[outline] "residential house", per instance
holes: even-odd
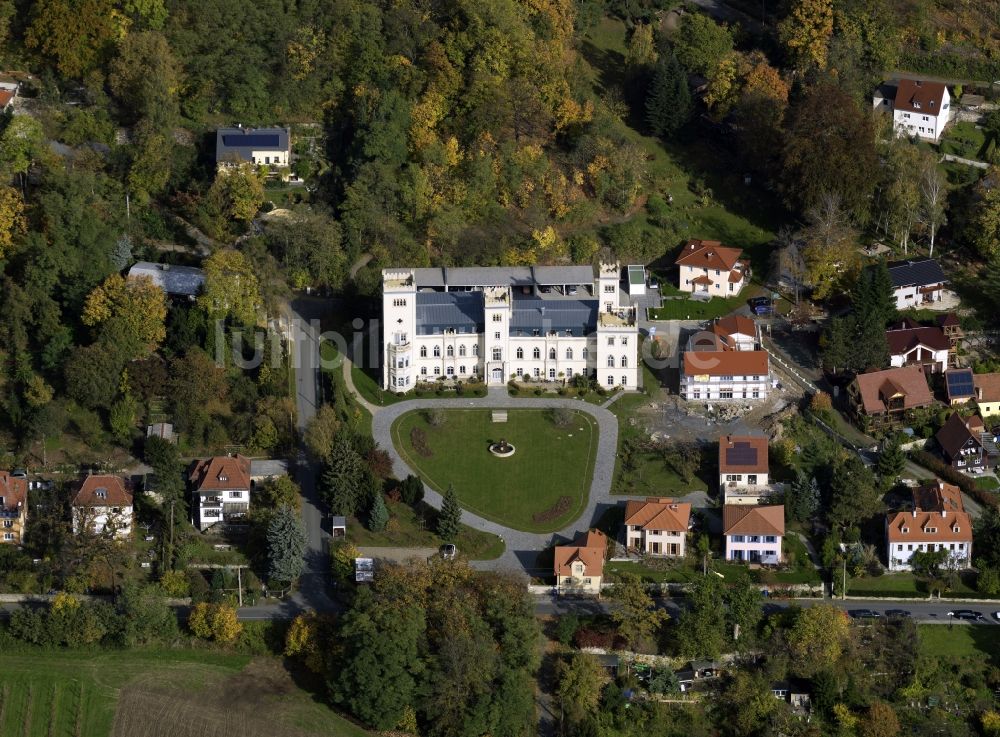
[[[760,349],[760,337],[757,323],[749,317],[737,315],[725,316],[714,321],[708,330],[714,334],[726,339],[731,350],[742,351],[755,351]]]
[[[936,325],[941,329],[949,340],[953,348],[957,347],[964,336],[964,332],[961,326],[960,320],[956,314],[951,312],[942,315],[938,315],[935,321]]]
[[[771,686],[771,692],[774,697],[789,704],[794,713],[802,715],[808,714],[811,707],[811,697],[808,682],[797,679],[774,682]]]
[[[79,485],[77,492],[71,501],[72,515],[72,524],[74,535],[85,531],[93,534],[108,535],[118,538],[126,538],[131,534],[133,518],[133,496],[122,477],[114,475],[88,475]]]
[[[225,522],[245,517],[249,509],[251,482],[250,460],[242,455],[217,456],[195,462],[189,474],[189,481],[192,487],[193,499],[194,524],[202,531],[219,522]]]
[[[945,378],[946,396],[948,404],[952,406],[967,404],[976,397],[975,378],[972,369],[964,368],[962,369],[951,369],[945,372]]]
[[[757,506],[726,504],[723,508],[723,533],[725,537],[725,560],[740,561],[765,564],[779,564],[782,559],[782,541],[785,530],[784,505]]]
[[[717,679],[722,675],[722,671],[720,663],[716,661],[704,660],[690,661],[687,666],[675,672],[678,680],[681,692],[684,693],[691,690],[700,682]]]
[[[748,282],[751,274],[749,260],[742,259],[742,250],[724,246],[718,241],[691,239],[684,246],[680,254],[675,261],[679,270],[679,290],[707,297],[731,297],[737,295]]]
[[[676,503],[673,499],[651,497],[643,501],[631,500],[626,503],[624,520],[625,530],[625,540],[627,549],[654,556],[683,557],[686,552],[686,539],[690,524],[691,503]]]
[[[935,436],[945,461],[955,470],[970,473],[981,472],[986,459],[986,455],[981,437],[984,429],[982,420],[976,416],[965,418],[953,411]]]
[[[974,387],[976,404],[980,415],[984,417],[1000,415],[1000,373],[974,374]]]
[[[719,481],[726,504],[760,504],[774,491],[768,482],[768,438],[760,436],[739,436],[727,435],[719,439]]]
[[[941,373],[947,370],[951,359],[952,344],[940,327],[928,327],[922,326],[907,318],[889,328],[885,333],[889,349],[891,367],[919,366],[929,373]]]
[[[20,86],[19,81],[4,75],[0,77],[0,113],[4,113],[8,111],[13,107],[14,101],[17,98]]]
[[[422,382],[484,380],[489,385],[504,386],[510,380],[530,382],[565,382],[577,376],[594,377],[603,388],[635,389],[639,383],[640,362],[637,311],[621,288],[621,266],[615,262],[598,265],[387,269],[383,271],[383,320],[384,330],[382,388],[404,393]]]
[[[891,513],[886,518],[887,557],[889,571],[902,571],[911,569],[910,559],[915,552],[925,552],[948,551],[946,565],[957,568],[969,568],[972,560],[972,521],[964,509],[960,488],[938,481],[913,490],[913,509]]]
[[[858,374],[848,387],[848,395],[852,410],[859,419],[872,421],[879,424],[897,422],[913,410],[934,405],[934,398],[928,386],[924,371],[918,366],[913,365],[903,367]]]
[[[607,550],[608,539],[604,533],[598,530],[591,530],[576,537],[572,544],[556,546],[554,550],[554,571],[557,589],[561,592],[569,591],[583,593],[600,594],[603,577],[603,568]]]
[[[943,271],[936,260],[928,258],[888,264],[888,270],[893,286],[893,294],[897,309],[902,310],[941,301],[946,280]]]
[[[132,265],[126,277],[131,280],[145,277],[151,280],[153,284],[159,287],[170,297],[179,297],[192,300],[202,291],[205,281],[204,270],[194,267],[141,261]]]
[[[877,89],[873,97],[873,106],[877,111],[892,112],[894,129],[898,135],[916,137],[937,143],[950,118],[950,95],[946,85],[939,82],[903,79],[897,82],[884,84]]]
[[[216,142],[216,161],[219,172],[243,163],[269,167],[274,171],[289,168],[291,160],[290,130],[279,127],[258,129],[237,127],[217,129]]]
[[[6,471],[0,471],[0,520],[2,520],[2,543],[7,544],[21,545],[23,541],[23,536],[26,525],[27,511],[28,482],[26,478],[12,475]]]
[[[710,403],[737,401],[762,401],[766,399],[771,385],[769,366],[769,357],[766,351],[725,350],[711,350],[685,351],[681,362],[680,383],[679,389],[681,397],[686,400]]]

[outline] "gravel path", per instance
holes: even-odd
[[[554,533],[531,533],[513,529],[463,510],[462,522],[471,527],[498,535],[505,541],[505,553],[497,560],[475,562],[476,567],[486,569],[516,569],[531,574],[544,571],[536,566],[536,555],[559,537],[569,539],[596,523],[606,509],[620,502],[624,497],[610,495],[619,435],[617,419],[609,410],[579,400],[555,398],[514,398],[509,396],[505,388],[491,388],[487,397],[462,399],[416,399],[378,408],[373,414],[373,436],[376,442],[390,454],[395,475],[400,479],[413,472],[396,450],[390,433],[393,422],[408,411],[438,408],[445,409],[468,408],[501,409],[547,409],[565,407],[589,414],[597,422],[599,434],[589,498],[586,506],[575,522]],[[440,508],[443,500],[438,492],[425,485],[425,499],[433,508]]]

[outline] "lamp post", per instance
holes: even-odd
[[[847,546],[843,543],[839,543],[839,548],[842,554],[842,564],[843,568],[842,573],[842,600],[846,600],[846,560]]]

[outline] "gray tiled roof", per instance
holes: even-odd
[[[598,305],[597,300],[571,300],[567,299],[549,300],[536,297],[514,297],[510,329],[512,335],[531,335],[536,329],[543,335],[551,330],[560,333],[572,332],[573,336],[583,336],[594,332],[596,328]]]
[[[129,269],[128,278],[144,276],[151,278],[152,282],[171,295],[195,296],[200,292],[205,280],[204,272],[200,268],[140,261],[136,263]]]
[[[239,128],[221,128],[217,130],[216,147],[216,161],[220,161],[226,158],[236,158],[249,162],[254,151],[276,151],[287,152],[289,148],[289,131],[285,128],[265,128],[261,129]]]
[[[251,459],[250,464],[250,475],[252,478],[265,477],[274,477],[287,475],[288,471],[288,464],[286,460],[282,459],[259,459],[255,460]]]
[[[430,335],[442,332],[447,329],[453,329],[459,332],[474,333],[482,332],[484,328],[484,311],[483,292],[417,292],[416,297],[416,329],[418,335]]]
[[[894,287],[917,286],[936,284],[946,281],[945,275],[937,261],[933,259],[922,259],[924,260],[900,262],[889,264],[888,269]]]
[[[592,284],[594,280],[594,271],[592,266],[537,266],[533,267],[469,267],[419,268],[413,269],[416,287],[473,287],[496,286],[566,285],[570,284],[579,285]]]
[[[577,285],[590,284],[594,283],[594,270],[592,266],[539,266],[533,267],[534,278],[536,283],[542,285],[567,285],[572,284]]]

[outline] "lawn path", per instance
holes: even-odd
[[[490,388],[488,397],[460,399],[416,399],[378,408],[373,414],[373,436],[376,442],[390,454],[395,475],[400,479],[414,472],[401,456],[393,441],[391,430],[395,421],[404,414],[413,410],[478,408],[483,409],[549,409],[564,407],[591,415],[597,424],[598,434],[590,492],[582,511],[575,521],[555,533],[533,533],[516,530],[463,510],[462,522],[468,526],[500,536],[506,544],[505,554],[496,560],[475,562],[476,568],[526,571],[530,574],[549,573],[536,567],[536,555],[559,537],[569,539],[595,524],[606,509],[621,501],[622,497],[611,497],[611,488],[618,442],[618,420],[608,409],[573,399],[551,398],[511,398],[505,388]],[[443,500],[441,494],[425,485],[425,501],[439,510]]]

